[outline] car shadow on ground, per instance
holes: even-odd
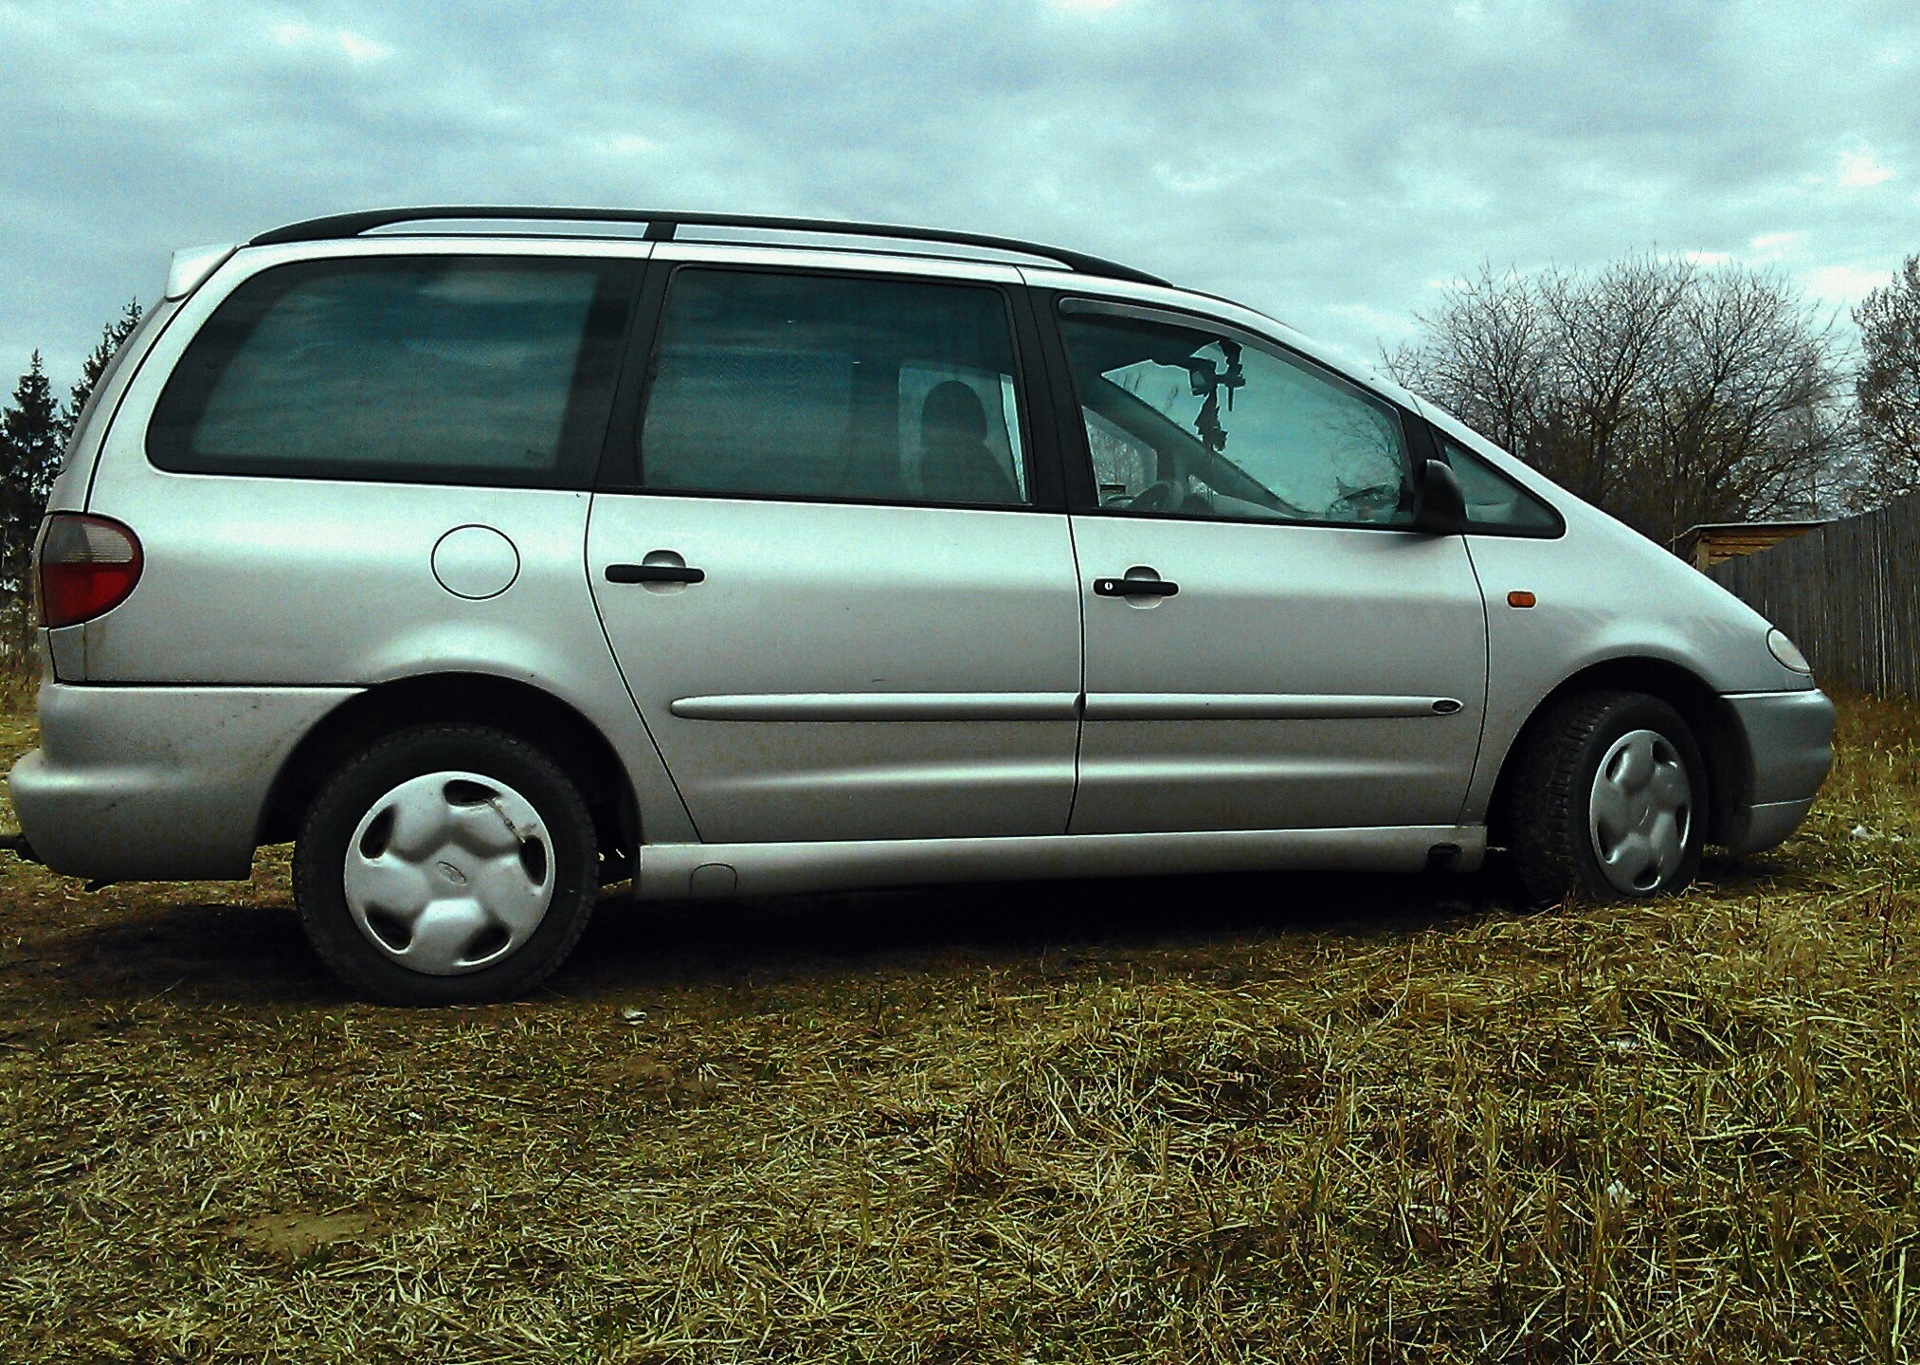
[[[962,958],[999,966],[1025,966],[1046,953],[1113,954],[1246,944],[1310,932],[1368,935],[1421,932],[1483,913],[1492,905],[1490,888],[1478,876],[1280,875],[1235,874],[972,884],[716,902],[646,902],[624,908],[609,904],[590,926],[574,961],[557,979],[555,988],[599,990],[626,982],[678,982],[753,974],[794,978],[815,970],[835,975],[864,965],[898,969]]]
[[[1514,910],[1511,885],[1497,865],[1476,875],[1244,874],[974,884],[727,901],[633,902],[624,886],[608,889],[571,960],[537,994],[535,999],[597,999],[638,990],[724,985],[748,977],[797,981],[861,971],[947,968],[958,961],[1024,971],[1053,955],[1133,957],[1155,951],[1216,951],[1315,934],[1366,940],[1423,934]],[[24,940],[5,972],[4,995],[17,1004],[37,995],[107,1001],[169,997],[212,1003],[328,1007],[349,998],[315,956],[287,905],[167,901],[123,886],[112,903]],[[1709,866],[1704,874],[1724,888],[1765,880],[1771,868]]]
[[[9,1009],[31,1013],[37,1006],[129,1003],[162,999],[224,1005],[323,1005],[340,1001],[341,989],[307,944],[296,915],[285,905],[167,900],[162,887],[148,900],[137,887],[121,887],[113,903],[96,908],[80,903],[66,924],[55,922],[23,937],[0,977],[0,998]]]
[[[599,980],[619,974],[657,978],[664,968],[676,976],[787,969],[809,961],[892,963],[962,951],[995,961],[1014,961],[1050,950],[1125,951],[1219,946],[1314,934],[1368,940],[1416,935],[1477,922],[1490,915],[1525,913],[1523,894],[1503,855],[1495,854],[1473,874],[1251,873],[973,884],[717,902],[609,903],[583,936],[582,950],[560,979]],[[1758,889],[1785,869],[1764,861],[1735,862],[1710,857],[1702,863],[1701,880],[1727,891]]]

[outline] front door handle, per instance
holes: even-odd
[[[1156,577],[1150,578],[1103,578],[1094,580],[1093,588],[1096,595],[1108,597],[1170,597],[1177,594],[1179,590],[1177,583]]]
[[[705,578],[704,570],[694,567],[672,564],[640,564],[621,563],[607,565],[604,576],[609,582],[625,584],[644,583],[663,583],[686,584],[703,582]]]

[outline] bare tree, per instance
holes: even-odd
[[[1569,489],[1665,544],[1694,522],[1812,515],[1821,476],[1844,446],[1830,326],[1821,323],[1791,286],[1777,276],[1733,266],[1707,272],[1683,261],[1630,256],[1593,272],[1481,273],[1451,290],[1433,314],[1418,316],[1424,335],[1385,361],[1398,379],[1431,396]]]
[[[1902,493],[1920,491],[1920,255],[1910,255],[1888,286],[1871,291],[1852,315],[1861,333],[1862,364],[1854,381],[1866,479],[1876,505]]]
[[[1546,375],[1553,361],[1546,323],[1533,283],[1513,273],[1496,277],[1484,263],[1478,277],[1451,289],[1444,307],[1431,317],[1415,315],[1427,333],[1419,347],[1388,357],[1388,367],[1402,380],[1418,379],[1431,393],[1447,395],[1458,416],[1517,454],[1532,448],[1542,420],[1541,401],[1548,388]]]

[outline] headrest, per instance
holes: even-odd
[[[937,383],[924,400],[921,417],[922,443],[937,440],[983,442],[987,435],[987,419],[981,400],[970,386],[956,379]]]

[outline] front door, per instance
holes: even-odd
[[[1085,425],[1095,497],[1073,520],[1085,619],[1085,713],[1072,832],[1451,825],[1457,820],[1477,752],[1486,688],[1485,610],[1463,538],[1410,530],[1412,467],[1404,417],[1393,405],[1306,359],[1225,326],[1069,302],[1060,322]]]
[[[617,491],[595,496],[586,562],[603,622],[629,687],[705,842],[744,842],[1055,834],[1065,831],[1073,790],[1080,656],[1076,571],[1066,514],[1035,508],[1007,292],[990,279],[971,284],[679,264],[669,281],[634,462]]]

